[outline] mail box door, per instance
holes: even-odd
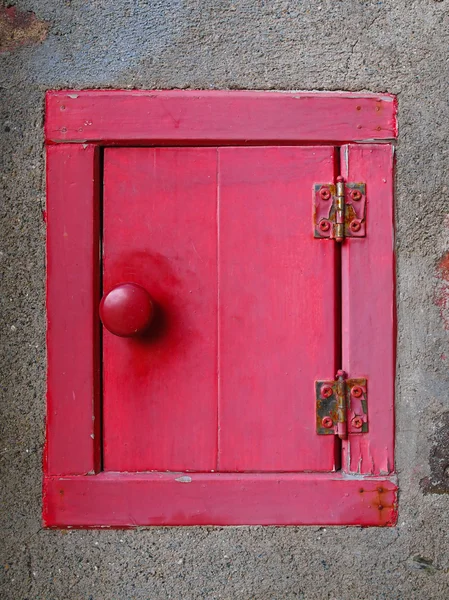
[[[336,243],[314,240],[310,199],[314,183],[335,180],[335,148],[323,146],[226,147],[105,148],[104,153],[103,228],[103,341],[102,345],[103,433],[103,458],[105,471],[291,472],[306,471],[332,471],[338,468],[339,452],[337,437],[316,435],[314,380],[335,373],[339,362],[339,311]]]

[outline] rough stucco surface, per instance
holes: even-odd
[[[423,0],[276,0],[194,1],[31,0],[16,2],[17,11],[34,11],[37,20],[27,20],[15,40],[10,28],[1,45],[6,51],[0,56],[2,87],[2,195],[1,258],[2,270],[1,443],[0,566],[2,599],[84,600],[225,598],[260,599],[444,599],[449,597],[449,459],[448,455],[449,373],[449,258],[448,147],[445,139],[449,133],[448,84],[449,1]],[[397,398],[397,467],[401,489],[398,527],[389,529],[331,528],[159,528],[131,531],[46,531],[41,528],[41,454],[44,435],[45,369],[44,254],[45,226],[41,215],[44,208],[43,103],[45,89],[62,87],[223,88],[383,91],[398,94],[400,136],[397,155],[398,357]]]

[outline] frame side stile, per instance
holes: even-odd
[[[395,372],[395,263],[393,250],[393,149],[391,145],[350,145],[342,148],[343,176],[349,180],[367,182],[367,236],[362,239],[348,239],[342,248],[342,293],[343,368],[353,377],[366,377],[368,381],[368,407],[369,431],[361,435],[350,435],[348,440],[343,446],[343,463],[347,472],[360,474],[387,475],[394,472],[394,394]],[[365,297],[373,299],[370,305],[364,301]]]
[[[47,346],[48,356],[46,442],[44,465],[46,475],[95,473],[100,468],[99,404],[99,328],[96,313],[98,305],[99,248],[98,179],[99,173],[98,150],[94,145],[59,145],[47,147]]]

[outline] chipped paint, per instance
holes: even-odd
[[[353,99],[366,98],[366,97],[375,98],[379,101],[394,102],[396,98],[394,95],[386,94],[379,95],[377,92],[359,92],[340,90],[334,91],[312,90],[303,90],[291,89],[287,90],[277,89],[260,89],[256,88],[249,93],[257,92],[261,92],[269,94],[298,94],[298,96],[294,96],[293,98],[301,99],[312,95],[316,96],[317,95],[327,96],[331,95],[342,96],[349,96]]]
[[[380,139],[376,138],[362,138],[364,139],[360,139],[354,140],[355,143],[364,144],[373,144],[371,143],[380,144],[393,144],[397,141],[396,140],[395,138],[384,138]]]
[[[178,482],[183,483],[190,483],[192,480],[192,478],[188,476],[181,476],[181,477],[174,479]]]
[[[436,274],[438,281],[437,289],[435,295],[435,304],[440,308],[440,313],[444,328],[449,331],[449,251],[442,256],[437,265]]]

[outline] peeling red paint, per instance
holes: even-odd
[[[441,259],[439,262],[439,266],[438,266],[441,277],[446,280],[449,281],[449,252],[447,252]]]
[[[44,41],[47,35],[49,26],[47,22],[38,19],[34,13],[30,12],[18,11],[16,7],[0,7],[0,53],[9,52],[26,45]]]
[[[449,250],[443,256],[438,263],[437,268],[437,276],[440,281],[437,290],[435,300],[436,305],[440,308],[440,312],[444,325],[445,329],[449,331]]]

